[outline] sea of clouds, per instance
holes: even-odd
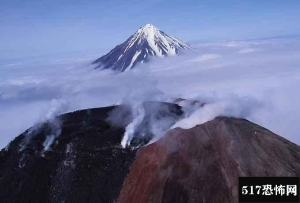
[[[135,69],[119,74],[109,71],[94,70],[90,63],[99,56],[95,55],[67,56],[59,55],[48,57],[41,57],[26,59],[0,59],[0,148],[4,147],[15,137],[26,129],[39,122],[50,119],[59,114],[80,109],[124,103],[136,105],[143,101],[154,100],[161,100],[165,101],[171,98],[178,98],[195,99],[206,104],[203,108],[195,109],[187,114],[185,118],[174,124],[172,128],[176,127],[189,128],[210,120],[219,115],[246,118],[298,144],[300,143],[300,138],[297,127],[300,113],[300,38],[290,38],[288,39],[272,39],[224,42],[220,43],[201,43],[193,45],[193,48],[177,56],[151,60],[151,63],[138,65]]]

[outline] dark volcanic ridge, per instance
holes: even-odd
[[[156,57],[162,57],[171,55],[175,55],[183,49],[188,49],[189,45],[182,41],[169,35],[150,24],[148,24],[139,29],[136,33],[131,36],[123,43],[117,46],[108,53],[100,58],[93,62],[93,64],[97,64],[96,68],[105,69],[109,69],[121,72],[128,70],[134,67],[138,64],[145,63],[149,61],[149,57],[153,56]]]
[[[134,120],[133,110],[127,106],[117,106],[84,110],[74,112],[62,115],[56,118],[54,123],[49,121],[27,130],[12,141],[7,148],[0,151],[0,202],[152,202],[237,202],[237,182],[239,176],[300,176],[300,147],[262,127],[243,119],[220,117],[208,122],[186,130],[178,128],[171,130],[155,143],[145,145],[154,137],[151,122],[156,119],[160,121],[170,118],[171,122],[166,124],[170,125],[183,117],[181,107],[175,104],[155,102],[147,102],[143,104],[145,112],[144,118],[134,132],[144,136],[134,136],[129,145],[125,149],[121,145],[126,126]]]
[[[142,105],[145,110],[145,117],[138,128],[145,136],[132,139],[132,145],[124,149],[121,145],[122,138],[125,132],[125,127],[132,121],[133,117],[130,107],[126,106],[117,106],[84,110],[65,114],[58,117],[52,121],[46,122],[33,127],[24,132],[12,141],[6,148],[1,150],[0,155],[0,202],[113,202],[118,196],[121,190],[123,182],[134,159],[137,147],[148,143],[153,136],[149,127],[150,118],[163,119],[166,117],[179,118],[182,113],[179,106],[173,104],[153,102],[147,102]],[[59,127],[60,134],[50,139],[58,130]]]

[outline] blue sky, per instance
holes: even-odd
[[[210,41],[282,36],[300,34],[300,0],[280,0],[218,0],[153,0],[149,1],[133,0],[111,0],[107,1],[101,0],[92,0],[88,1],[78,0],[32,0],[28,1],[18,0],[0,0],[0,57],[24,56],[71,52],[88,52],[97,51],[101,53],[107,51],[125,40],[141,26],[150,23],[170,34],[188,42],[199,41]]]

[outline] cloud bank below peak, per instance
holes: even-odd
[[[138,65],[132,70],[119,74],[109,71],[99,71],[88,65],[94,56],[88,56],[77,58],[60,58],[26,61],[1,61],[0,74],[0,133],[0,147],[4,147],[11,140],[20,133],[34,124],[46,118],[46,114],[53,116],[57,114],[80,109],[113,105],[123,103],[140,102],[148,100],[166,100],[170,98],[183,98],[200,100],[208,104],[203,108],[189,113],[186,119],[176,123],[178,127],[190,127],[220,115],[242,117],[248,119],[273,131],[298,144],[300,143],[297,126],[300,121],[298,117],[300,110],[298,91],[300,82],[300,39],[275,39],[271,40],[262,40],[216,43],[205,43],[194,45],[192,49],[177,56],[158,59],[151,59],[151,63]],[[19,65],[9,66],[14,63]]]

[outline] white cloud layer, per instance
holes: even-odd
[[[258,40],[234,42],[198,44],[191,50],[177,56],[160,59],[153,59],[151,63],[141,65],[134,70],[117,75],[112,72],[93,70],[91,66],[85,65],[98,56],[85,56],[78,58],[59,57],[19,60],[0,61],[0,148],[5,147],[6,144],[20,133],[39,121],[51,118],[58,114],[79,109],[105,106],[122,103],[139,102],[146,100],[163,100],[176,97],[201,100],[207,104],[204,108],[194,111],[186,118],[174,125],[186,128],[205,122],[219,115],[241,117],[251,120],[296,143],[300,143],[297,126],[300,121],[300,97],[299,93],[300,79],[300,39],[274,39],[272,40]]]

